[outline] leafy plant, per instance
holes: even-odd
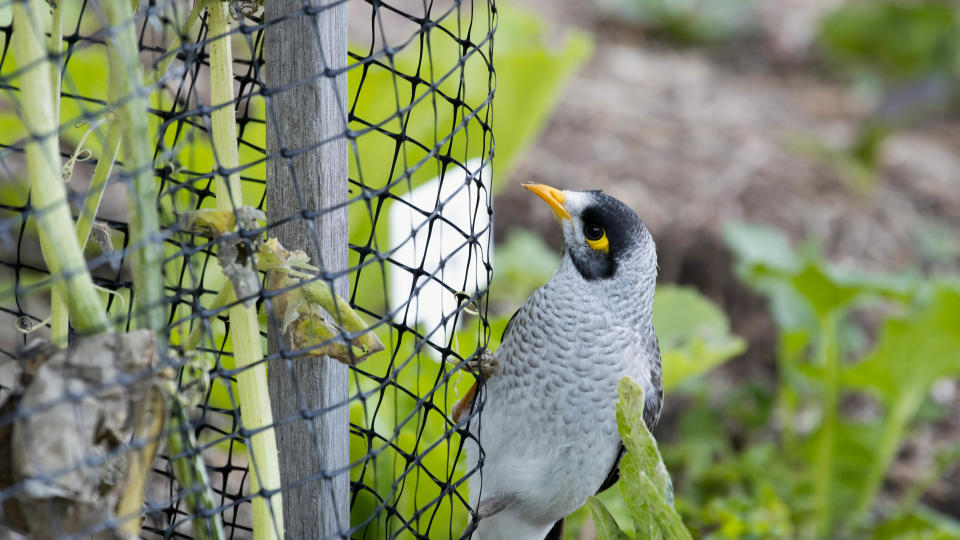
[[[46,53],[43,35],[43,9],[39,0],[13,6],[13,16],[17,23],[11,45],[13,54],[19,65],[25,67],[20,75],[21,91],[32,99],[20,100],[21,120],[24,131],[31,134],[25,145],[28,172],[34,204],[39,210],[35,216],[42,253],[52,273],[64,277],[53,283],[55,300],[54,307],[57,312],[57,339],[59,347],[65,345],[66,334],[67,306],[73,314],[76,328],[82,332],[94,333],[108,330],[110,326],[77,242],[72,238],[55,240],[64,231],[73,231],[73,225],[59,163],[56,113],[59,101],[59,88],[53,88],[49,69],[44,60]]]
[[[883,144],[890,134],[919,120],[938,118],[956,107],[956,77],[960,72],[960,20],[956,3],[948,0],[874,0],[867,2],[843,2],[821,21],[817,44],[827,65],[839,74],[852,80],[861,93],[876,102],[874,114],[864,120],[855,137],[846,148],[839,150],[828,148],[816,142],[806,145],[813,156],[836,170],[841,179],[858,189],[870,188],[875,181]]]
[[[729,321],[722,311],[692,288],[666,285],[660,285],[656,293],[653,319],[660,346],[664,388],[666,392],[678,387],[683,382],[704,373],[743,352],[747,348],[744,339],[730,333]]]
[[[902,82],[926,76],[956,73],[960,38],[960,24],[955,3],[947,0],[873,0],[869,2],[845,2],[823,19],[820,30],[819,44],[827,61],[837,69],[848,75],[870,79],[873,83],[887,83]]]
[[[870,519],[879,488],[931,386],[938,378],[960,376],[960,286],[952,281],[923,282],[915,275],[873,274],[835,266],[822,260],[812,245],[796,253],[781,232],[737,223],[726,228],[725,239],[737,257],[737,275],[767,298],[780,333],[778,352],[779,382],[776,413],[781,430],[774,455],[767,455],[763,462],[772,465],[782,455],[788,467],[798,467],[798,474],[784,470],[776,480],[778,497],[790,503],[792,526],[803,535],[832,536],[867,530],[877,525]],[[851,416],[842,404],[843,398],[854,395],[869,396],[883,412],[875,418],[865,419]],[[863,311],[889,314],[882,323],[872,344],[854,315]],[[800,417],[815,419],[815,425],[800,429]]]
[[[242,298],[246,293],[237,285],[241,280],[231,276],[237,296],[242,301],[228,309],[235,366],[241,370],[237,375],[237,400],[244,429],[254,433],[245,437],[250,466],[250,489],[252,493],[274,491],[272,495],[254,497],[253,502],[253,537],[257,540],[282,538],[284,530],[279,459],[275,431],[270,428],[274,423],[263,352],[257,309],[254,303]],[[211,114],[213,144],[220,164],[215,180],[216,208],[222,212],[234,212],[239,226],[240,209],[244,204],[240,173],[222,174],[223,169],[239,171],[240,158],[237,142],[237,126],[234,105],[233,52],[230,37],[231,16],[229,4],[221,0],[206,0],[204,7],[207,11],[210,37],[210,103],[217,107]],[[252,281],[259,287],[259,276],[250,268],[245,256],[236,256],[230,264],[244,268],[240,274],[253,274]],[[224,254],[228,247],[225,242],[218,247],[222,268],[225,272]]]
[[[22,67],[20,94],[9,94],[23,121],[12,132],[17,136],[34,133],[25,143],[33,201],[43,257],[52,276],[47,285],[52,287],[51,340],[60,347],[67,346],[68,320],[80,332],[90,334],[110,332],[113,328],[93,283],[82,252],[93,227],[106,179],[116,157],[121,134],[127,142],[123,149],[124,164],[129,177],[127,200],[130,218],[128,232],[135,277],[132,286],[135,300],[132,308],[137,326],[151,331],[149,343],[161,355],[166,355],[166,323],[161,274],[162,246],[148,240],[159,236],[159,221],[156,207],[157,189],[152,173],[149,140],[141,135],[147,132],[147,101],[136,93],[143,87],[142,69],[137,54],[137,40],[132,23],[133,9],[129,2],[106,2],[102,7],[103,22],[113,27],[106,40],[106,63],[101,52],[99,76],[95,81],[100,95],[108,99],[98,112],[108,118],[107,150],[100,155],[78,222],[74,225],[63,182],[69,181],[78,154],[94,154],[83,146],[89,134],[99,128],[102,123],[84,129],[72,159],[61,169],[58,149],[60,116],[70,107],[63,100],[60,65],[45,62],[43,31],[46,8],[39,0],[33,0],[11,9],[16,29],[12,46],[18,65]],[[128,534],[135,534],[139,529],[145,479],[156,450],[168,404],[160,397],[151,400],[152,427],[140,434],[149,440],[142,451],[128,456],[132,490],[126,492],[115,510],[126,518],[120,527]],[[66,9],[65,2],[50,2],[52,11],[51,33],[46,47],[58,53],[62,51],[62,28]],[[211,499],[208,484],[187,479],[178,474],[182,486],[197,491],[197,499]],[[173,463],[176,470],[190,473],[192,479],[206,476],[183,457]],[[219,517],[210,518],[197,514],[198,536],[205,532],[204,523],[219,523]],[[14,74],[17,67],[8,62],[4,77]],[[172,446],[179,435],[170,431],[167,436]],[[155,353],[144,351],[144,358],[153,358]],[[221,531],[205,537],[223,537]],[[190,446],[188,440],[179,447]]]
[[[618,384],[619,400],[617,406],[618,429],[627,451],[621,459],[619,488],[635,525],[638,538],[666,538],[675,539],[692,538],[673,505],[673,490],[671,478],[662,460],[655,440],[646,427],[643,416],[644,408],[643,391],[640,384],[625,376]],[[619,527],[611,513],[596,497],[589,497],[588,503],[600,540],[623,539],[629,538]]]

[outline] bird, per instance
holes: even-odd
[[[470,503],[477,516],[473,538],[481,540],[549,540],[562,538],[565,517],[585,503],[588,497],[607,489],[619,479],[619,462],[625,450],[618,432],[616,419],[617,383],[625,375],[639,382],[644,390],[644,421],[651,430],[659,417],[663,398],[660,353],[652,316],[658,262],[654,240],[639,216],[625,203],[598,190],[588,191],[562,190],[542,184],[523,185],[549,205],[562,233],[563,249],[560,265],[548,282],[534,292],[509,320],[497,351],[479,356],[471,365],[482,377],[455,406],[451,413],[456,422],[469,417],[468,470],[480,469],[470,482]]]

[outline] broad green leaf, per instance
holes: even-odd
[[[878,396],[886,407],[881,426],[875,428],[879,433],[864,459],[856,462],[852,483],[860,493],[855,506],[857,514],[868,511],[874,497],[907,432],[907,428],[915,416],[930,388],[938,378],[960,376],[960,289],[948,284],[935,284],[928,303],[907,316],[886,321],[874,350],[861,362],[843,371],[842,383],[849,388],[870,392]],[[837,448],[840,455],[849,455],[850,444],[842,446],[838,440]]]
[[[643,418],[644,410],[644,400],[643,389],[639,383],[628,377],[622,377],[618,384],[619,400],[617,406],[617,422],[621,437],[628,454],[637,460],[640,472],[648,476],[665,499],[672,503],[672,486],[670,477],[663,463],[655,441],[646,426]]]
[[[781,232],[768,227],[733,222],[724,228],[724,239],[737,258],[737,275],[769,299],[772,313],[781,331],[803,331],[814,335],[820,323],[830,312],[843,312],[867,299],[882,298],[903,301],[915,293],[921,280],[916,273],[882,274],[829,264],[822,260],[815,246],[808,246],[800,256],[793,251],[786,236]]]
[[[657,288],[653,319],[659,342],[664,373],[664,391],[675,388],[686,380],[701,374],[743,352],[747,346],[743,339],[730,333],[728,321],[724,313],[711,302],[691,288],[664,285]]]
[[[627,376],[618,382],[619,400],[617,406],[617,418],[620,434],[627,451],[621,461],[621,471],[620,490],[634,520],[647,528],[644,532],[637,530],[638,535],[645,533],[651,537],[680,538],[689,538],[689,534],[673,506],[673,492],[671,479],[662,460],[655,441],[647,429],[643,419],[644,402],[643,391],[641,385]]]
[[[847,369],[844,375],[844,382],[849,386],[877,392],[887,404],[894,404],[907,398],[917,405],[932,384],[939,378],[960,375],[960,289],[947,284],[933,286],[932,301],[917,313],[885,322],[879,340],[872,352],[861,362]]]
[[[591,496],[587,501],[596,530],[598,540],[628,540],[629,538],[620,528],[611,514],[598,498]]]
[[[514,166],[516,159],[542,128],[566,81],[586,60],[592,48],[588,34],[572,30],[561,40],[536,14],[517,7],[500,7],[493,61],[497,71],[492,110],[484,104],[490,91],[488,50],[484,44],[465,58],[462,43],[441,32],[429,33],[424,44],[412,43],[391,59],[393,71],[386,65],[353,66],[349,72],[350,94],[353,104],[351,128],[360,133],[356,140],[358,160],[351,155],[351,178],[362,178],[366,186],[379,187],[409,178],[411,187],[442,172],[442,164],[427,153],[431,145],[462,162],[486,154],[491,144],[483,123],[497,125],[496,142],[497,153],[493,174],[504,185]],[[431,98],[429,84],[412,85],[393,72],[419,76],[434,85],[447,96],[455,96],[479,112],[474,118],[449,100]],[[487,18],[476,17],[469,21],[472,36],[483,36],[487,31]],[[442,21],[442,27],[459,24],[455,15]],[[423,160],[424,165],[413,170]],[[409,141],[417,141],[427,148]]]
[[[670,502],[666,498],[667,493],[661,490],[656,481],[643,470],[644,465],[638,457],[628,452],[621,461],[621,470],[620,491],[635,521],[646,530],[636,532],[640,538],[644,532],[647,537],[673,539],[691,538],[682,521]]]
[[[834,443],[832,447],[832,477],[829,501],[833,508],[847,508],[852,520],[852,510],[865,489],[869,471],[877,457],[878,449],[881,445],[882,434],[882,426],[874,423],[855,423],[841,418],[835,423],[833,431]],[[814,470],[827,465],[817,461],[821,457],[818,451],[824,431],[822,426],[803,445],[804,454],[808,462],[809,470]],[[803,485],[814,480],[805,476],[799,480]]]
[[[800,264],[795,254],[788,237],[782,231],[769,227],[739,222],[732,222],[725,225],[722,234],[724,240],[727,245],[737,256],[739,264],[752,267],[757,266],[764,266],[786,272],[792,271],[798,268]]]

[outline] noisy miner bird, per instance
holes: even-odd
[[[624,450],[616,424],[617,380],[628,375],[640,383],[645,393],[644,421],[652,429],[658,418],[663,398],[659,347],[652,320],[657,263],[654,240],[637,214],[622,202],[599,191],[567,191],[540,184],[526,184],[527,188],[551,206],[562,231],[564,249],[560,266],[552,278],[526,301],[506,326],[499,349],[478,363],[486,382],[478,390],[476,384],[453,410],[454,420],[461,420],[482,394],[484,407],[468,426],[479,441],[468,448],[469,466],[474,467],[483,456],[479,478],[471,481],[471,503],[480,516],[474,538],[532,540],[562,537],[564,518],[593,495],[611,486],[619,477],[619,462]]]

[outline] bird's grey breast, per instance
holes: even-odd
[[[617,397],[616,388],[618,379],[627,374],[642,383],[651,398],[660,391],[651,383],[659,381],[659,356],[652,326],[636,314],[641,301],[628,291],[609,290],[600,295],[569,269],[561,268],[552,280],[532,295],[518,313],[498,352],[498,373],[488,381],[489,398],[486,407],[498,408],[497,401],[510,406],[514,415],[522,415],[528,434],[539,434],[561,445],[576,444],[573,440],[588,435],[609,439],[613,445],[617,440],[614,409]]]

